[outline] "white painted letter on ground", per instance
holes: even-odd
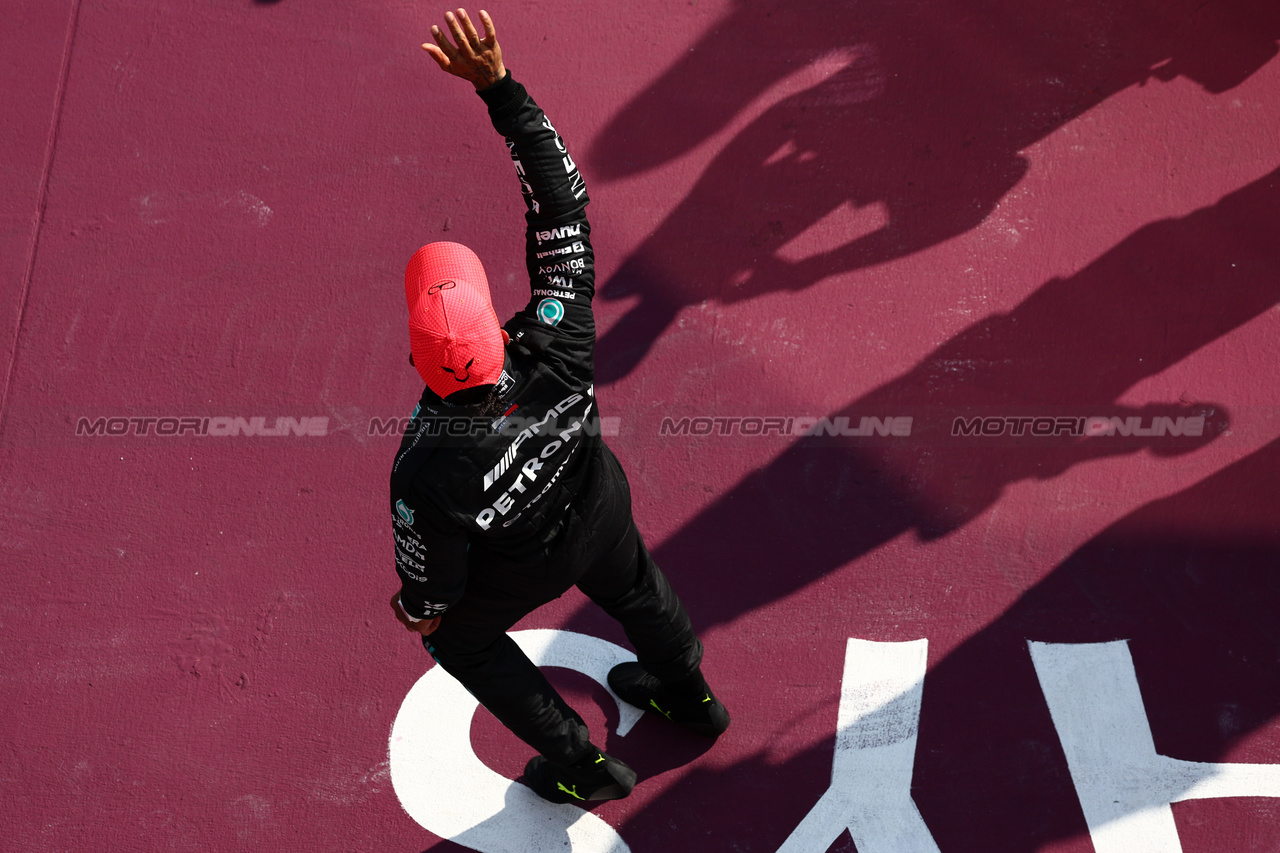
[[[850,638],[847,642],[830,787],[784,843],[777,853],[811,853],[826,850],[847,828],[860,853],[940,853],[910,794],[923,684],[927,662],[927,639],[905,642],[875,642]]]
[[[1069,644],[1029,643],[1031,656],[1069,767],[1096,853],[1182,853],[1170,804],[1184,800],[1246,796],[1280,797],[1280,765],[1207,763],[1179,760],[1157,754],[1126,641],[1096,644]]]
[[[426,830],[481,853],[528,853],[532,851],[573,851],[577,853],[629,853],[629,848],[616,832],[596,815],[569,805],[552,804],[538,797],[533,791],[488,769],[475,754],[470,739],[471,719],[479,703],[439,665],[425,672],[406,696],[394,722],[390,739],[390,770],[393,787],[405,811]],[[511,636],[536,665],[571,668],[592,678],[608,690],[606,675],[614,665],[636,659],[632,653],[608,641],[572,632],[556,630],[511,631]],[[620,711],[618,734],[625,735],[644,713],[621,701],[610,691]]]

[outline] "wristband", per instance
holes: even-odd
[[[402,612],[411,622],[415,623],[423,621],[423,619],[415,617],[408,613],[403,604],[401,597],[397,597],[397,602]]]

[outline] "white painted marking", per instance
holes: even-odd
[[[850,638],[847,643],[830,787],[784,843],[777,853],[810,853],[827,849],[847,828],[860,853],[940,853],[910,794],[923,684],[927,662],[927,640],[882,643]]]
[[[1057,644],[1029,642],[1031,656],[1069,767],[1096,853],[1182,853],[1170,803],[1193,799],[1247,796],[1280,797],[1280,765],[1207,763],[1179,760],[1157,754],[1126,641],[1094,644]]]
[[[629,848],[617,833],[599,817],[573,806],[548,803],[525,786],[493,772],[478,759],[471,745],[470,727],[478,702],[439,665],[426,672],[408,692],[393,724],[390,740],[390,772],[393,787],[405,811],[426,830],[481,853],[521,853],[563,850],[578,853],[629,853]],[[606,675],[614,665],[636,659],[632,653],[607,641],[574,632],[554,630],[511,631],[511,636],[536,665],[567,667],[591,677],[607,689]],[[643,714],[609,691],[620,709],[618,735],[626,735]]]

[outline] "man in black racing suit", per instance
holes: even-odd
[[[481,11],[482,37],[462,9],[445,16],[454,41],[432,26],[434,44],[422,45],[444,70],[473,83],[511,152],[527,207],[526,258],[532,291],[528,305],[498,330],[479,261],[463,246],[439,243],[420,248],[406,271],[413,362],[427,385],[393,465],[390,499],[401,589],[391,601],[398,620],[421,637],[432,656],[508,728],[540,753],[529,762],[523,780],[544,798],[557,802],[615,799],[628,795],[637,778],[629,766],[592,745],[586,725],[505,632],[522,617],[575,585],[621,623],[639,658],[610,672],[610,687],[623,699],[714,738],[729,725],[728,712],[710,691],[700,671],[702,649],[681,603],[648,553],[632,519],[629,486],[620,465],[602,439],[593,388],[594,270],[584,180],[549,119],[504,68],[491,17]]]

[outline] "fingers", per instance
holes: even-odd
[[[458,12],[468,44],[475,52],[479,53],[482,47],[478,33],[473,23],[470,19],[465,10],[460,8]]]
[[[490,16],[484,9],[479,12],[485,33],[482,43],[487,47],[493,47],[496,43],[496,29]]]
[[[431,29],[433,40],[435,41],[437,49],[446,59],[450,60],[458,54],[458,51],[441,30],[438,26],[433,25]],[[436,53],[428,48],[428,52],[433,54]]]
[[[476,50],[464,31],[462,25],[457,16],[450,12],[446,12],[446,22],[457,46],[457,51],[467,56],[467,53],[474,54]],[[472,26],[471,30],[474,35],[474,27]],[[459,9],[459,12],[465,14],[463,10]],[[466,22],[470,27],[470,21]]]
[[[473,82],[478,89],[493,83],[495,78],[500,78],[502,69],[495,27],[487,11],[481,10],[479,14],[484,33],[483,39],[465,9],[459,8],[455,11],[444,12],[448,34],[439,26],[431,26],[433,45],[429,42],[422,45],[423,49],[430,54],[442,70]]]
[[[443,70],[448,71],[451,63],[449,59],[437,45],[423,43],[422,47],[438,64]]]

